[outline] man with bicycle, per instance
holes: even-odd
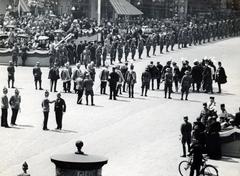
[[[194,140],[191,146],[189,155],[187,156],[192,156],[192,162],[190,170],[190,176],[193,176],[194,174],[195,169],[196,171],[196,176],[199,176],[200,174],[200,170],[202,163],[203,158],[202,147],[198,140]]]

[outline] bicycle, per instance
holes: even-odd
[[[218,176],[218,170],[212,165],[207,164],[206,161],[207,163],[207,158],[205,157],[204,156],[203,161],[200,171],[200,176]],[[178,168],[179,172],[181,176],[189,176],[190,174],[191,165],[193,160],[190,156],[188,161],[185,160],[180,162]]]

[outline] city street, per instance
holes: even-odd
[[[50,160],[50,156],[54,154],[65,153],[72,153],[76,151],[75,142],[80,139],[84,142],[83,151],[88,154],[93,154],[105,156],[109,159],[108,164],[103,167],[103,176],[178,176],[178,165],[181,160],[182,150],[180,138],[180,126],[183,121],[183,116],[189,116],[189,121],[192,122],[198,117],[202,108],[202,103],[208,101],[211,94],[195,93],[190,93],[189,97],[189,101],[180,101],[180,94],[172,94],[172,100],[164,99],[163,84],[160,91],[149,91],[148,97],[140,97],[141,74],[150,61],[160,61],[163,66],[169,60],[176,61],[181,68],[181,58],[189,60],[191,67],[195,59],[201,60],[204,56],[215,57],[215,61],[221,61],[228,77],[228,83],[222,86],[223,94],[214,94],[217,104],[218,111],[220,108],[220,104],[225,102],[227,111],[230,113],[235,114],[240,106],[240,71],[239,67],[240,63],[240,37],[210,43],[203,45],[174,51],[160,56],[158,48],[156,57],[146,58],[146,53],[144,53],[144,59],[134,62],[138,80],[135,89],[136,94],[134,99],[129,99],[127,94],[123,94],[117,101],[110,101],[107,96],[99,96],[99,85],[100,83],[98,74],[96,75],[95,92],[95,107],[85,105],[85,96],[83,99],[83,105],[76,105],[77,94],[68,94],[62,93],[62,98],[65,99],[67,106],[67,111],[64,115],[63,120],[63,130],[59,132],[54,130],[56,127],[55,117],[52,104],[48,125],[49,131],[43,131],[42,127],[43,115],[41,105],[42,100],[44,97],[44,91],[35,90],[34,85],[32,71],[32,67],[16,67],[16,87],[19,88],[22,99],[21,110],[16,123],[19,125],[14,128],[0,128],[0,176],[13,176],[21,173],[22,164],[26,161],[29,166],[29,173],[33,176],[51,176],[55,175],[55,166]],[[224,157],[222,161],[214,161],[210,160],[207,162],[217,167],[220,176],[236,176],[240,175],[240,159]],[[0,89],[7,85],[7,66],[0,66]],[[49,89],[48,68],[42,68],[43,74],[43,89]],[[56,99],[56,93],[50,93],[50,100]],[[62,82],[59,80],[57,89],[62,91]],[[14,93],[14,89],[9,89],[8,98]],[[217,93],[217,84],[214,82],[214,89]],[[9,108],[8,121],[11,117],[11,111]]]

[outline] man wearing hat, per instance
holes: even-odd
[[[187,71],[185,71],[185,75],[183,77],[181,81],[181,89],[182,87],[181,92],[181,100],[183,100],[184,93],[186,93],[185,101],[186,100],[188,100],[189,89],[191,86],[192,80],[192,76],[191,78],[190,73],[187,69]]]
[[[56,87],[57,89],[57,81],[60,77],[59,74],[59,70],[56,63],[54,63],[54,65],[49,71],[48,79],[50,79],[50,89],[51,93],[54,85],[54,92],[57,92]]]
[[[194,67],[193,65],[191,73],[192,77],[192,82],[193,80],[192,84],[193,88],[193,93],[196,89],[198,93],[200,90],[202,79],[202,74],[203,70],[202,65],[201,67],[199,63],[196,59],[194,62]],[[196,88],[195,90],[195,86],[196,84]]]
[[[35,85],[35,87],[36,91],[38,87],[37,84],[39,81],[39,90],[43,90],[42,87],[42,72],[40,67],[40,63],[38,62],[36,62],[36,64],[34,68],[33,69],[33,73]]]
[[[3,96],[1,98],[1,108],[2,112],[1,119],[1,126],[4,127],[8,128],[8,126],[9,128],[7,119],[8,113],[8,107],[9,109],[8,101],[7,92],[8,94],[8,90],[5,86],[3,89]]]
[[[173,80],[173,76],[172,72],[170,68],[168,68],[167,67],[166,72],[164,76],[164,80],[165,82],[164,89],[165,97],[163,98],[167,98],[167,92],[168,94],[168,98],[171,99],[172,87]]]
[[[186,142],[188,147],[188,152],[190,152],[191,136],[192,129],[192,125],[189,121],[188,123],[188,116],[185,116],[184,118],[183,116],[184,122],[181,126],[181,133],[182,137],[181,142],[182,140],[183,153],[182,157],[186,157],[186,146],[185,148]]]
[[[144,92],[145,89],[145,96],[147,96],[147,92],[149,89],[150,85],[151,75],[148,70],[148,68],[146,68],[144,72],[143,71],[141,78],[142,82],[142,86],[141,89],[142,87],[142,92],[141,96],[143,96]]]
[[[110,73],[108,81],[109,81],[110,92],[110,96],[109,99],[112,100],[112,97],[115,101],[116,99],[117,87],[117,83],[119,80],[119,76],[116,72],[116,67],[113,67],[112,70],[112,72]]]
[[[93,87],[94,83],[92,79],[91,78],[90,74],[88,72],[86,75],[86,79],[85,77],[84,82],[83,84],[85,92],[86,98],[86,105],[88,105],[88,98],[90,94],[91,97],[91,105],[94,106],[94,101],[93,97],[94,97]]]
[[[100,88],[100,94],[106,94],[106,88],[109,75],[109,73],[108,66],[105,66],[100,73],[100,75],[99,75],[101,83]]]
[[[16,121],[18,113],[20,108],[21,100],[21,96],[19,94],[19,90],[17,89],[15,89],[15,95],[14,95],[10,98],[9,103],[11,107],[12,111],[11,124],[12,125],[16,125]]]
[[[10,88],[10,80],[12,83],[12,88],[16,88],[14,87],[15,75],[15,70],[14,65],[12,61],[9,61],[9,66],[7,67],[8,75],[8,88]]]
[[[61,130],[62,128],[62,123],[63,113],[66,112],[66,107],[65,100],[61,98],[61,93],[57,93],[57,99],[55,101],[55,105],[54,107],[56,120],[57,126],[56,130]]]
[[[44,94],[45,96],[45,97],[42,102],[41,104],[43,111],[44,116],[43,125],[43,130],[48,130],[47,126],[48,120],[50,109],[49,103],[50,104],[56,102],[54,101],[50,101],[48,97],[49,97],[49,92],[46,90]]]
[[[72,75],[72,79],[74,82],[74,88],[75,94],[77,92],[76,87],[76,82],[77,78],[81,77],[83,74],[80,68],[81,66],[81,64],[79,63],[76,64],[76,69],[74,70]]]
[[[137,78],[136,77],[136,72],[134,70],[134,66],[133,63],[130,67],[130,70],[127,76],[127,82],[128,86],[129,98],[134,98],[134,86],[136,83]]]

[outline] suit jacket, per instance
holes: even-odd
[[[55,103],[54,110],[57,111],[66,112],[66,106],[65,102],[62,98],[58,98],[60,99],[57,99]]]

